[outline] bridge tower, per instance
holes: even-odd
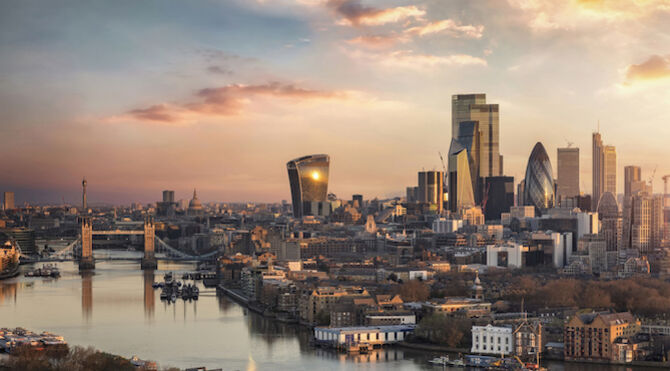
[[[90,270],[95,268],[95,262],[93,257],[92,248],[92,221],[90,217],[86,216],[81,216],[81,236],[82,252],[81,257],[79,263],[79,270]]]
[[[154,220],[152,216],[146,216],[144,224],[144,256],[141,262],[141,269],[157,269],[157,261],[155,255],[155,225]]]

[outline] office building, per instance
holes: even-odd
[[[174,191],[172,190],[164,190],[162,194],[163,196],[163,202],[175,203],[174,202]]]
[[[541,214],[542,211],[553,207],[555,203],[553,172],[549,157],[542,143],[537,142],[531,153],[526,170],[523,204],[529,206],[535,206],[537,212]]]
[[[444,173],[440,171],[422,171],[418,173],[418,201],[422,203],[429,204],[431,209],[435,209],[436,213],[441,213],[443,209],[444,197],[443,187]]]
[[[406,187],[406,202],[411,203],[416,203],[418,200],[418,187],[416,186],[409,186],[411,187]]]
[[[327,194],[329,170],[329,156],[324,154],[319,154],[301,157],[287,162],[287,168],[291,191],[293,211],[293,217],[300,218],[307,215],[324,215],[318,212],[325,212],[327,201]]]
[[[485,188],[484,199],[482,203],[484,210],[486,220],[499,220],[502,213],[510,212],[510,208],[514,206],[514,177],[499,176],[494,177],[489,177],[485,179]]]
[[[604,238],[606,245],[606,250],[609,252],[615,252],[619,250],[621,244],[622,234],[622,216],[618,204],[614,195],[610,192],[606,192],[602,195],[597,211],[601,226],[600,235]]]
[[[594,132],[592,135],[592,204],[591,209],[596,211],[602,192],[602,153],[603,145],[602,138],[599,132]]]
[[[359,194],[355,194],[353,195],[352,196],[352,202],[353,206],[357,206],[355,205],[358,204],[358,207],[361,208],[364,206],[363,203],[363,195]]]
[[[15,209],[15,205],[14,192],[4,192],[3,197],[3,209],[6,210],[11,210]]]
[[[448,158],[449,184],[449,210],[453,212],[457,212],[461,209],[471,207],[475,205],[475,201],[467,149],[457,140],[452,139]]]
[[[556,184],[557,182],[557,198],[560,204],[565,199],[577,197],[580,193],[579,152],[579,148],[557,148],[557,162],[558,170]]]
[[[641,168],[638,166],[629,166],[624,166],[624,196],[629,198],[633,194],[632,190],[635,183],[641,181]]]
[[[500,154],[499,145],[499,106],[495,104],[486,104],[486,94],[461,94],[452,96],[452,139],[457,139],[463,143],[470,142],[466,147],[470,147],[471,159],[472,179],[478,179],[472,183],[477,203],[482,199],[483,178],[503,175],[503,158]],[[461,125],[464,121],[468,124]]]
[[[163,216],[171,218],[175,217],[177,205],[174,200],[174,191],[170,190],[164,190],[162,193],[162,201],[156,203],[157,216]]]
[[[601,136],[599,132],[592,133],[593,150],[592,155],[593,168],[592,166],[593,187],[592,198],[592,210],[596,210],[601,197],[604,192],[610,192],[615,195],[617,194],[616,187],[616,150],[614,146],[604,145]]]
[[[603,147],[603,152],[602,167],[603,165],[602,180],[603,184],[602,193],[606,192],[610,192],[615,195],[617,194],[617,161],[616,150],[614,146],[607,145]]]

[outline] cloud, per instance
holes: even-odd
[[[257,98],[262,96],[300,101],[324,99],[347,99],[347,93],[340,91],[315,90],[299,87],[291,84],[273,83],[254,85],[246,85],[234,84],[216,88],[207,88],[199,90],[194,95],[195,101],[187,103],[166,103],[156,104],[143,108],[133,109],[120,116],[112,117],[110,121],[120,121],[129,120],[178,125],[192,123],[198,120],[214,116],[233,116],[241,114],[247,104]]]
[[[657,55],[653,55],[645,61],[639,64],[633,64],[627,67],[624,85],[629,85],[636,81],[653,80],[661,79],[670,77],[670,55],[663,56]]]
[[[465,54],[457,54],[445,56],[441,56],[415,53],[411,50],[401,50],[388,53],[371,53],[358,50],[345,50],[345,53],[351,58],[376,63],[388,67],[421,70],[430,69],[442,66],[487,66],[487,61],[481,58]]]
[[[216,65],[212,65],[207,67],[207,71],[214,74],[226,75],[230,75],[232,74],[232,70],[226,68],[221,66]]]
[[[393,33],[394,34],[382,35],[365,35],[354,38],[346,41],[350,44],[363,46],[373,48],[385,48],[390,47],[398,43],[404,43],[409,41],[410,39],[406,36]]]
[[[617,22],[640,19],[659,12],[670,12],[670,1],[666,0],[563,0],[559,1],[551,0],[508,0],[509,5],[522,11],[530,28],[536,31],[563,30],[570,30],[582,27],[591,27],[596,22]]]
[[[411,18],[420,19],[426,14],[426,11],[415,6],[405,6],[383,9],[369,7],[362,5],[360,0],[330,0],[325,4],[343,18],[337,24],[351,26],[374,26],[400,22]]]
[[[445,32],[453,36],[479,39],[483,36],[484,26],[482,25],[462,25],[451,19],[446,19],[440,21],[430,22],[423,25],[409,28],[405,30],[405,33],[412,35],[423,36],[436,33]]]

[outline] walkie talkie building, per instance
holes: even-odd
[[[292,160],[287,163],[287,167],[290,185],[294,217],[299,218],[308,215],[328,215],[330,210],[327,201],[327,196],[329,173],[329,156],[324,154],[317,154],[302,157]]]

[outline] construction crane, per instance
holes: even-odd
[[[574,143],[575,142],[571,142],[566,138],[564,138],[567,144],[567,148],[571,148]]]
[[[442,155],[440,151],[438,151],[438,154],[440,158],[443,169],[443,193],[447,193],[448,191],[448,172]]]
[[[653,183],[658,166],[655,166],[655,167],[649,179],[649,183],[651,187],[653,187]]]
[[[670,174],[666,175],[665,174],[662,178],[664,182],[664,197],[667,198],[668,196],[668,180],[670,180]]]
[[[444,160],[442,155],[440,151],[438,151],[438,154],[440,158],[443,169],[445,174],[447,174],[447,168],[446,168]]]

